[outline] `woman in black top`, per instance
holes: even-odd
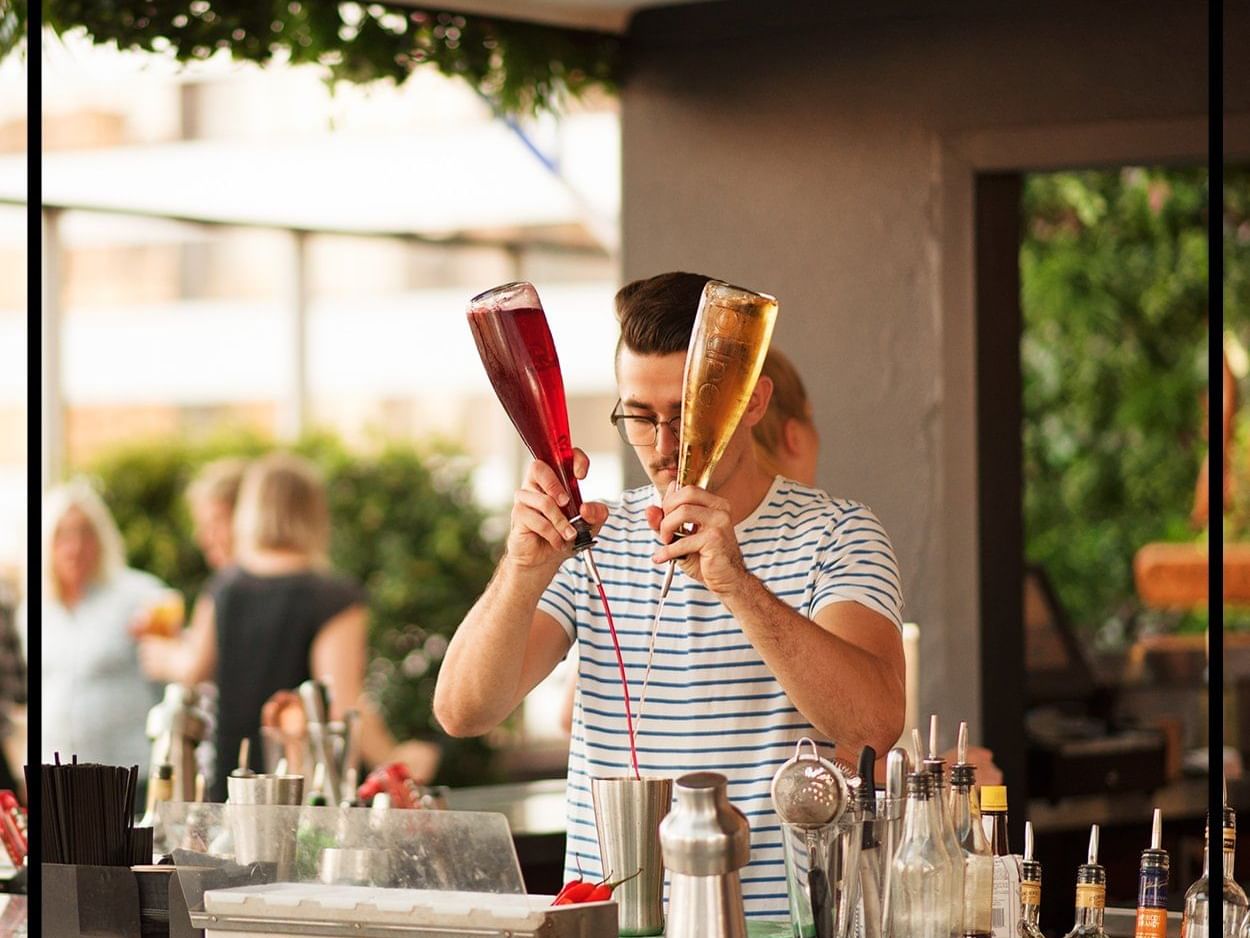
[[[225,800],[225,777],[233,767],[242,739],[250,738],[250,768],[261,772],[260,716],[262,707],[276,692],[292,689],[313,676],[329,685],[332,719],[339,720],[351,708],[361,712],[361,749],[365,762],[404,761],[419,779],[429,780],[437,763],[437,747],[417,740],[398,747],[363,694],[368,622],[364,591],[353,579],[333,572],[328,566],[329,518],[323,483],[313,467],[300,458],[278,452],[256,461],[245,473],[234,520],[235,564],[220,571],[208,586],[208,601],[197,604],[190,627],[180,639],[145,639],[140,648],[141,661],[151,678],[188,684],[215,679],[219,688],[216,746],[218,767],[210,792],[213,800]]]

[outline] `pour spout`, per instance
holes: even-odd
[[[961,764],[967,764],[968,734],[968,727],[966,721],[960,721],[957,742],[957,761]]]
[[[1152,851],[1161,849],[1161,830],[1162,820],[1161,809],[1155,808],[1153,812],[1152,824],[1151,847]]]
[[[591,550],[588,548],[580,552],[593,583],[597,587],[602,588],[603,582],[598,570]]]
[[[929,748],[928,752],[930,760],[938,758],[938,715],[936,713],[931,714],[929,732]]]
[[[676,564],[676,560],[670,560],[661,591],[660,600],[662,601],[667,597],[673,580]]]
[[[1025,826],[1025,843],[1023,859],[1031,862],[1034,858],[1034,835],[1032,821],[1026,821]]]
[[[1099,826],[1095,823],[1091,828],[1088,855],[1088,865],[1097,865],[1098,850],[1099,844]]]

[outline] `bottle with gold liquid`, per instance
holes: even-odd
[[[745,411],[763,366],[778,311],[776,298],[718,281],[708,281],[702,292],[687,355],[683,379],[683,398],[677,476],[677,486],[693,485],[706,488]],[[661,601],[667,596],[677,561],[671,561],[661,592]],[[694,532],[683,529],[677,537]]]
[[[1064,938],[1107,938],[1104,926],[1106,875],[1105,868],[1097,863],[1099,830],[1098,825],[1092,825],[1091,830],[1087,863],[1080,866],[1077,875],[1074,928]]]
[[[702,293],[685,366],[678,483],[706,488],[717,464],[739,424],[762,369],[778,311],[776,298],[718,281],[708,281]]]

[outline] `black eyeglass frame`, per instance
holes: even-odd
[[[609,418],[611,422],[624,442],[631,446],[653,446],[658,438],[660,424],[666,424],[674,437],[680,437],[680,414],[667,420],[661,420],[656,417],[650,417],[624,414],[619,411],[623,403],[619,398]],[[644,442],[638,442],[629,438],[629,426],[631,422],[636,424],[641,423],[648,424],[651,428],[651,438]]]

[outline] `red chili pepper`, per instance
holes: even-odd
[[[635,873],[614,883],[603,882],[593,888],[587,896],[579,901],[583,902],[591,902],[606,901],[611,899],[614,889],[636,877],[642,872],[641,866]]]
[[[575,887],[581,885],[584,881],[579,878],[570,881],[564,885],[554,898],[554,902],[558,902],[567,895],[569,891]]]
[[[553,906],[577,904],[587,901],[587,897],[598,887],[593,883],[581,881],[574,881],[566,886],[553,903]]]

